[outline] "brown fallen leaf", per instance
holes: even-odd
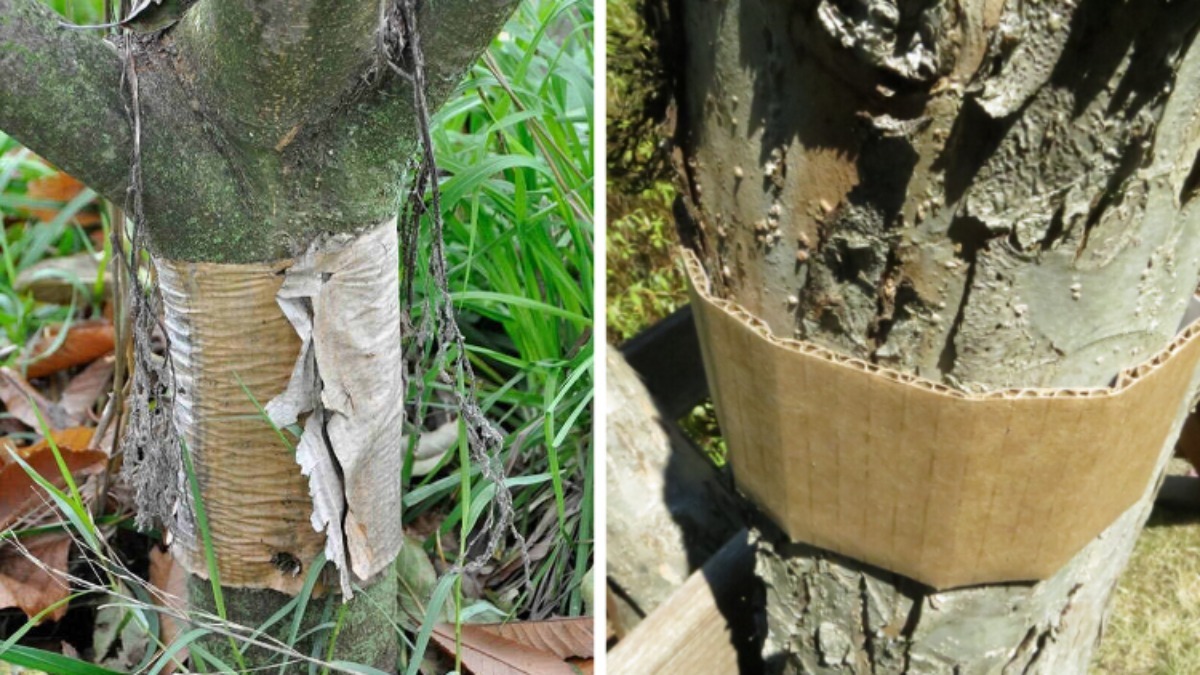
[[[54,430],[72,426],[71,418],[57,403],[49,400],[38,391],[20,374],[8,367],[0,367],[0,402],[3,402],[8,413],[30,428],[41,430],[35,410],[40,410],[48,425]]]
[[[95,430],[87,427],[69,427],[69,428],[53,431],[50,437],[66,459],[68,453],[79,454],[92,449],[91,440]],[[52,457],[49,440],[43,438],[28,446],[19,449],[18,453],[22,458],[27,460],[43,452],[48,452],[48,456]],[[55,470],[55,475],[59,474]]]
[[[11,542],[0,542],[0,608],[18,607],[30,618],[67,597],[70,590],[61,578],[46,569],[61,572],[66,570],[71,540],[65,532],[20,539],[25,552]],[[39,508],[46,499],[44,492],[21,464],[9,458],[8,462],[0,467],[0,531],[8,530]],[[86,448],[94,431],[84,428],[70,428],[51,434],[64,462],[77,480],[104,467],[108,455]],[[28,467],[58,487],[63,487],[65,482],[49,442],[44,439],[31,446],[14,450]],[[65,614],[67,608],[65,604],[46,616],[56,621]],[[4,438],[0,448],[7,454],[15,448],[10,439]]]
[[[552,675],[556,674],[571,675],[576,671],[562,659],[554,655],[499,636],[476,625],[464,624],[461,628],[461,659],[464,670],[475,675]],[[451,624],[438,624],[433,630],[431,637],[435,644],[452,657],[456,649],[455,627]]]
[[[512,622],[500,624],[478,624],[474,627],[538,650],[553,654],[561,659],[582,658],[592,658],[594,654],[594,619],[590,617],[575,617],[534,621]]]
[[[154,604],[168,607],[185,613],[187,609],[187,574],[183,567],[177,563],[170,553],[155,546],[150,551],[149,583],[163,594],[163,598],[153,595]],[[181,633],[181,625],[170,615],[163,613],[160,617],[160,637],[162,644],[170,646]],[[181,670],[189,655],[188,649],[184,648],[178,652],[172,661],[161,672],[165,675]]]
[[[115,346],[115,333],[113,325],[105,320],[74,322],[67,330],[67,334],[57,349],[53,348],[63,326],[47,327],[33,345],[28,347],[22,363],[29,378],[43,377],[70,367],[90,363],[113,350]]]
[[[7,530],[30,512],[40,506],[47,497],[42,489],[18,462],[10,462],[0,469],[0,531]],[[83,428],[71,428],[52,434],[63,460],[70,472],[78,478],[102,471],[109,457],[103,452],[86,449],[94,430]],[[38,474],[59,488],[66,486],[55,457],[45,439],[19,452],[29,467]]]
[[[88,419],[88,414],[97,398],[107,392],[115,361],[112,355],[95,361],[74,377],[61,394],[61,400],[57,402],[49,400],[16,371],[9,368],[0,368],[0,400],[12,416],[27,426],[39,431],[41,426],[35,413],[35,404],[51,429],[61,429],[82,424]]]
[[[61,395],[58,403],[74,424],[78,424],[85,421],[90,410],[100,396],[108,391],[110,382],[115,366],[115,355],[108,355],[93,362],[76,375],[72,379]]]
[[[16,546],[10,544],[0,547],[0,608],[18,607],[31,619],[43,610],[69,596],[70,588],[61,577],[51,573],[29,558]],[[66,572],[71,541],[66,533],[42,534],[20,541],[28,553],[51,570]],[[67,607],[65,603],[47,615],[50,620],[57,621],[66,613]]]
[[[41,201],[53,201],[62,202],[64,206],[86,189],[82,183],[68,174],[60,172],[51,175],[29,181],[26,188],[26,197]],[[73,221],[85,226],[99,224],[101,220],[98,211],[91,207],[85,207],[74,216]],[[43,222],[52,222],[58,214],[58,209],[44,208],[31,208],[27,209],[32,216]]]

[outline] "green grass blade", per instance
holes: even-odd
[[[196,525],[201,534],[209,579],[218,616],[223,620],[228,620],[216,557],[212,542],[211,532],[203,499],[196,475],[190,450],[185,440],[180,438],[184,466],[195,510]],[[238,665],[245,669],[243,656],[233,637],[229,635],[228,640]]]
[[[38,670],[57,675],[125,675],[119,672],[56,653],[34,648],[17,645],[0,651],[0,660],[20,667]]]
[[[434,627],[441,620],[441,613],[459,575],[454,573],[448,573],[440,579],[432,594],[423,619],[405,675],[417,675],[419,670],[422,658],[427,647]]]
[[[235,372],[234,375],[236,380],[243,391],[255,407],[261,419],[272,428],[280,439],[293,455],[297,452],[294,445],[281,428],[277,426],[257,399],[241,379],[240,374]]]
[[[157,675],[173,661],[177,654],[187,647],[196,640],[210,633],[209,629],[195,628],[179,636],[173,641],[149,670],[148,675]]]
[[[300,592],[296,597],[292,620],[289,631],[287,645],[294,649],[299,637],[300,629],[317,580],[319,579],[321,570],[324,566],[326,560],[324,552],[321,552],[314,560],[310,567],[310,571]],[[281,675],[284,671],[281,666]]]
[[[239,668],[235,668],[214,656],[211,652],[206,649],[198,642],[193,642],[190,647],[190,651],[193,657],[198,657],[207,663],[211,663],[222,673],[244,673],[249,672],[242,661],[242,658],[239,651],[235,651],[235,656],[239,663]]]

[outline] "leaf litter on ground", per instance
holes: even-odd
[[[106,266],[102,278],[101,273],[102,254],[87,251],[71,255],[51,258],[40,261],[20,271],[13,283],[13,289],[21,293],[28,293],[38,302],[67,305],[73,302],[81,305],[91,297],[91,291],[99,285],[103,287],[106,298],[110,296],[112,287],[111,264]]]
[[[63,601],[69,596],[70,588],[63,580],[46,569],[66,572],[71,542],[69,535],[60,532],[38,535],[22,539],[22,547],[17,547],[5,542],[0,544],[0,608],[18,607],[31,620],[48,608],[55,607],[44,618],[54,621],[61,619],[68,611],[68,604]]]
[[[158,546],[150,548],[149,583],[160,592],[152,595],[154,604],[167,607],[180,612],[187,612],[187,574],[185,569],[177,563],[169,551]],[[165,645],[172,645],[183,632],[183,625],[168,613],[163,613],[160,622],[160,642]],[[161,675],[169,675],[177,671],[186,672],[184,665],[189,657],[186,647],[176,653],[173,660],[161,671]]]
[[[26,186],[26,197],[39,202],[58,202],[65,206],[75,200],[88,189],[82,182],[63,172],[58,172],[29,181]],[[101,217],[97,209],[84,207],[73,215],[73,220],[81,226],[100,225]],[[33,207],[26,209],[32,217],[43,222],[52,222],[58,217],[62,209],[51,206],[49,207]]]
[[[593,622],[589,616],[538,621],[515,622],[503,624],[463,624],[460,628],[462,665],[467,672],[477,675],[489,675],[574,673],[586,667],[590,669],[590,662],[593,657]],[[431,640],[449,655],[454,655],[458,641],[454,624],[444,623],[434,627]]]
[[[63,325],[48,326],[27,346],[20,362],[29,378],[40,378],[76,366],[88,364],[113,351],[115,347],[115,330],[111,322],[105,319],[73,322],[68,328]]]
[[[10,415],[32,429],[39,428],[37,410],[53,429],[62,429],[83,424],[96,401],[107,391],[115,363],[112,356],[95,360],[74,377],[63,390],[58,401],[51,400],[35,387],[15,369],[0,366],[0,400]]]
[[[72,540],[67,532],[57,531],[18,537],[11,535],[0,541],[0,608],[17,607],[32,620],[47,609],[54,608],[44,617],[57,622],[68,610],[67,598],[71,590],[58,573],[66,573]],[[6,438],[2,449],[6,455],[0,463],[0,532],[11,533],[20,528],[28,529],[52,523],[57,517],[47,495],[28,472],[34,472],[57,487],[64,487],[66,483],[49,442],[44,439],[26,448],[19,448]],[[54,432],[53,437],[65,466],[78,480],[103,471],[108,459],[107,453],[88,448],[94,431],[80,426]],[[26,466],[10,459],[10,455],[20,457]]]

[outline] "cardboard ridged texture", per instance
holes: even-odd
[[[706,371],[736,484],[791,538],[907,576],[938,589],[988,583],[1041,580],[1050,577],[1143,495],[1158,459],[1187,399],[1200,354],[1200,322],[1191,323],[1169,346],[1142,365],[1121,374],[1111,388],[1009,390],[970,395],[918,377],[886,369],[806,343],[774,336],[766,325],[737,304],[711,296],[703,266],[691,251],[684,252]]]
[[[400,478],[403,461],[404,380],[400,336],[397,236],[393,219],[359,233],[321,238],[296,260],[234,265],[155,259],[176,385],[174,420],[193,459],[223,586],[269,588],[294,595],[302,588],[310,565],[322,550],[338,570],[343,595],[351,596],[353,583],[364,584],[392,564],[402,543]],[[208,577],[202,541],[179,523],[173,523],[173,552],[189,573]],[[276,429],[301,425],[300,439],[285,443]]]
[[[290,594],[298,593],[304,582],[308,564],[325,548],[325,537],[309,524],[312,510],[307,483],[294,456],[242,388],[243,383],[261,405],[280,393],[287,385],[302,343],[276,302],[289,261],[262,264],[230,265],[155,259],[165,310],[164,324],[170,343],[176,383],[175,421],[193,458],[223,586],[267,588]],[[173,528],[172,552],[184,568],[197,576],[208,577],[203,541]],[[293,562],[303,566],[303,572],[296,574]]]

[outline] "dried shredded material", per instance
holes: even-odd
[[[313,505],[312,526],[326,533],[326,557],[338,566],[344,596],[352,597],[350,572],[361,582],[375,576],[394,560],[402,543],[400,478],[403,462],[404,379],[400,335],[397,240],[394,221],[388,221],[357,237],[340,235],[317,241],[287,271],[277,301],[302,343],[287,389],[268,403],[265,410],[276,426],[288,426],[307,416],[295,457],[308,479]]]
[[[142,285],[146,229],[142,193],[141,152],[141,124],[137,69],[131,36],[125,35],[120,38],[123,67],[121,84],[129,96],[126,111],[134,135],[129,184],[124,210],[132,222],[131,231],[127,233],[123,223],[112,228],[112,239],[122,273],[117,276],[128,281],[121,299],[128,312],[132,332],[133,358],[129,396],[126,406],[128,419],[117,442],[125,456],[122,472],[134,489],[138,528],[149,529],[159,522],[168,525],[171,531],[190,540],[195,536],[192,502],[183,468],[181,441],[175,430],[172,416],[174,380],[169,354],[159,357],[153,346],[156,335],[163,335],[160,329],[161,299],[156,289]]]
[[[150,345],[157,326],[158,296],[137,297],[142,291],[130,287],[129,292],[134,344],[134,360],[128,404],[128,419],[120,445],[125,455],[123,473],[135,490],[137,509],[136,523],[139,528],[150,529],[158,522],[170,525],[170,530],[194,540],[194,526],[191,501],[183,468],[181,444],[173,422],[171,393],[174,389],[174,376],[168,360],[155,354]]]
[[[466,431],[472,459],[480,468],[484,478],[495,486],[495,496],[489,503],[484,525],[475,534],[468,548],[480,551],[472,560],[458,562],[460,569],[470,571],[479,569],[501,550],[506,534],[512,534],[522,555],[527,583],[532,573],[525,539],[515,527],[512,499],[499,457],[503,446],[502,434],[484,415],[477,401],[474,387],[475,377],[467,356],[465,341],[457,323],[448,288],[438,174],[430,129],[430,113],[426,95],[426,69],[417,20],[417,0],[397,0],[383,12],[380,47],[388,68],[411,82],[414,108],[422,150],[408,197],[402,206],[399,219],[401,243],[404,257],[404,277],[401,289],[403,332],[417,354],[432,339],[436,345],[433,366],[438,369],[451,357],[453,376],[442,370],[438,378],[451,387]],[[428,263],[435,288],[426,289],[424,309],[419,326],[412,326],[411,313],[414,303],[414,282],[418,259],[420,224],[423,215],[428,217],[432,230],[432,243]],[[413,380],[420,384],[424,379],[418,374]]]

